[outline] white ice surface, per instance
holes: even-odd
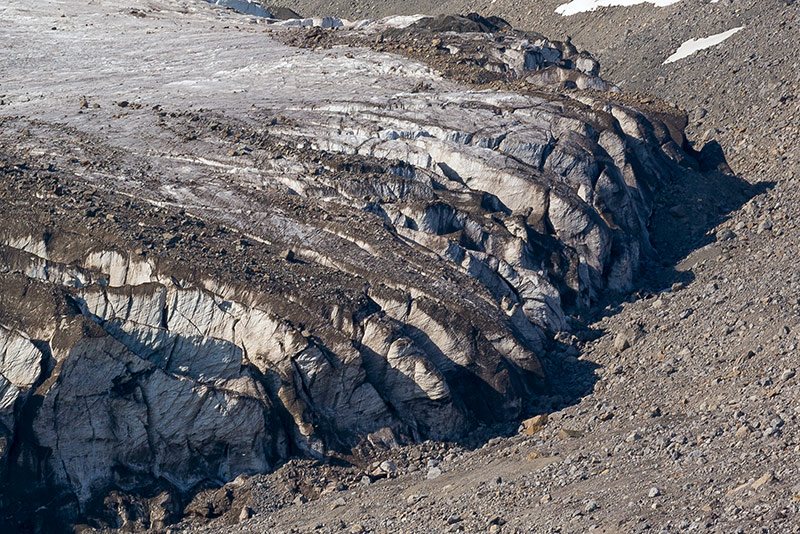
[[[334,17],[314,17],[316,18],[294,19],[290,19],[276,23],[277,26],[298,27],[318,27],[327,28],[348,27],[352,25],[350,22],[345,19],[341,19]]]
[[[347,55],[340,51],[298,49],[279,43],[280,27],[264,33],[274,25],[230,10],[218,10],[212,3],[165,0],[105,0],[96,4],[78,0],[0,0],[0,35],[3,41],[0,56],[0,91],[6,104],[0,106],[0,118],[20,115],[94,132],[100,129],[106,142],[133,150],[152,151],[159,143],[142,146],[142,131],[112,118],[120,109],[114,102],[125,100],[147,107],[159,105],[172,109],[202,108],[223,114],[231,120],[249,121],[254,109],[280,109],[283,114],[308,113],[323,103],[370,99],[389,100],[399,93],[411,92],[421,80],[432,85],[440,94],[464,90],[442,79],[426,65],[403,58],[362,49],[351,49]],[[78,101],[84,96],[101,107],[85,113],[76,113]],[[130,17],[129,8],[149,9],[147,18]]]
[[[250,15],[268,18],[272,18],[272,15],[258,3],[248,0],[206,0],[206,1],[222,7],[229,7],[240,13]]]
[[[583,12],[594,11],[600,7],[623,6],[630,6],[645,3],[650,3],[661,8],[676,3],[681,0],[573,0],[556,8],[556,12],[564,16],[572,15]]]
[[[411,25],[421,19],[426,17],[426,15],[416,14],[417,15],[399,16],[394,16],[385,18],[380,20],[379,23],[384,26],[388,27],[399,28],[405,28]]]
[[[691,39],[685,42],[677,49],[675,53],[668,57],[663,64],[669,64],[684,58],[698,51],[717,45],[721,43],[736,33],[743,29],[743,27],[737,27],[722,33],[713,35],[705,38],[695,39]]]

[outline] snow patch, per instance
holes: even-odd
[[[583,12],[593,11],[601,7],[624,6],[631,6],[646,3],[651,3],[658,7],[662,7],[674,4],[681,0],[573,0],[569,2],[561,5],[554,11],[559,14],[566,16],[572,15]]]
[[[668,57],[663,64],[669,64],[684,58],[698,51],[717,45],[721,43],[736,33],[743,29],[743,27],[737,27],[722,33],[713,35],[705,38],[695,39],[691,39],[685,42],[677,49],[675,53]]]

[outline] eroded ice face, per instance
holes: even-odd
[[[238,12],[245,14],[250,15],[268,18],[272,18],[272,15],[262,6],[256,2],[249,0],[205,0],[208,2],[224,7],[228,7],[233,9]]]

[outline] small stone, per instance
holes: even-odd
[[[624,333],[620,332],[615,336],[614,343],[614,347],[617,352],[622,352],[631,346],[630,339]]]
[[[773,473],[767,473],[752,483],[751,486],[754,489],[758,489],[767,484],[775,480]]]
[[[781,378],[780,376],[781,381],[786,381],[794,377],[796,373],[795,372],[794,370],[789,369],[782,371]]]
[[[737,235],[729,229],[722,229],[718,231],[717,230],[716,235],[717,241],[726,241],[734,239]]]
[[[252,517],[253,515],[253,511],[250,507],[246,506],[244,507],[243,507],[239,515],[239,522],[244,521]]]
[[[365,532],[365,528],[363,526],[359,524],[354,524],[356,525],[351,526],[349,530],[350,534],[360,534]]]
[[[668,210],[669,214],[675,218],[680,219],[687,217],[687,210],[685,206],[681,204],[679,204],[672,207]]]
[[[625,440],[626,442],[631,443],[638,440],[642,439],[642,436],[637,432],[633,432],[627,436]]]
[[[521,433],[524,433],[526,435],[531,436],[538,432],[542,430],[546,424],[548,420],[548,414],[541,414],[529,419],[524,420],[521,425]]]
[[[695,107],[693,114],[693,118],[695,121],[699,121],[705,117],[707,113],[706,109],[701,107],[697,107],[696,109]]]
[[[426,477],[428,479],[435,479],[441,476],[442,472],[440,468],[436,467],[431,467],[430,469],[429,467]]]
[[[584,508],[584,512],[587,513],[591,513],[599,509],[599,506],[596,501],[591,500],[586,503],[586,504]]]
[[[648,497],[653,498],[658,496],[661,494],[660,490],[656,487],[651,487],[648,493]]]
[[[174,233],[166,232],[162,236],[164,242],[166,246],[170,247],[177,243],[181,237]]]
[[[558,431],[558,437],[565,439],[573,439],[582,437],[583,433],[577,430],[563,428]]]
[[[749,434],[750,432],[750,428],[746,425],[742,425],[736,430],[735,434],[735,438],[739,440],[746,438]]]
[[[757,230],[757,233],[760,234],[773,228],[773,225],[771,221],[767,219],[765,219],[759,223]]]
[[[334,500],[331,504],[330,509],[333,510],[340,507],[345,506],[346,502],[344,498],[342,497],[338,497],[338,498]]]
[[[396,466],[393,462],[389,461],[383,461],[379,466],[381,470],[387,473],[393,473],[397,471],[397,467]]]
[[[409,495],[406,499],[406,504],[410,506],[415,504],[420,501],[426,497],[425,495],[411,494],[413,495]]]
[[[490,526],[489,531],[490,534],[497,534],[501,532],[501,527],[498,525],[494,524]]]
[[[503,525],[506,523],[505,522],[500,516],[496,515],[489,519],[489,524],[494,525]]]

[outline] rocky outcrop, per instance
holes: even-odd
[[[435,42],[438,49],[458,57],[460,65],[476,65],[488,71],[499,74],[537,86],[605,90],[613,88],[599,76],[600,65],[589,53],[581,52],[570,42],[552,41],[537,33],[514,30],[506,21],[498,17],[483,17],[476,13],[471,13],[465,16],[452,15],[418,18],[408,26],[392,24],[392,19],[385,19],[364,27],[367,33],[378,31],[391,40],[403,35],[413,35],[420,39]]]
[[[587,309],[607,293],[629,289],[644,258],[651,252],[647,226],[657,189],[693,163],[683,152],[680,120],[624,105],[603,92],[560,93],[564,76],[536,78],[553,92],[481,90],[454,84],[416,61],[354,48],[335,58],[287,47],[259,34],[258,41],[243,37],[241,43],[272,54],[267,75],[245,58],[212,65],[220,91],[200,108],[170,93],[207,66],[200,61],[143,80],[137,101],[103,102],[65,123],[44,110],[3,118],[3,223],[0,230],[0,458],[21,491],[48,490],[83,510],[131,508],[126,492],[148,496],[142,525],[168,522],[184,495],[273,467],[293,455],[322,458],[334,451],[346,451],[371,435],[389,436],[389,441],[462,438],[478,426],[514,420],[531,411],[548,386],[539,358],[549,336],[568,328],[568,316]],[[567,58],[548,42],[511,44],[493,60],[510,78],[564,71],[583,80],[600,80],[587,56]],[[147,56],[118,55],[144,71],[165,48],[137,23]],[[106,42],[86,64],[88,69],[119,45],[108,33]],[[97,82],[98,91],[118,86],[113,72]],[[231,34],[210,32],[211,46],[222,46]],[[301,94],[276,81],[283,77],[305,87]],[[477,48],[486,37],[468,35],[463,46]],[[129,513],[115,513],[111,526],[125,526]],[[193,20],[204,27],[214,21],[201,10]],[[117,121],[113,130],[98,130],[106,120]],[[242,79],[254,88],[242,98]],[[55,154],[53,164],[36,154]]]

